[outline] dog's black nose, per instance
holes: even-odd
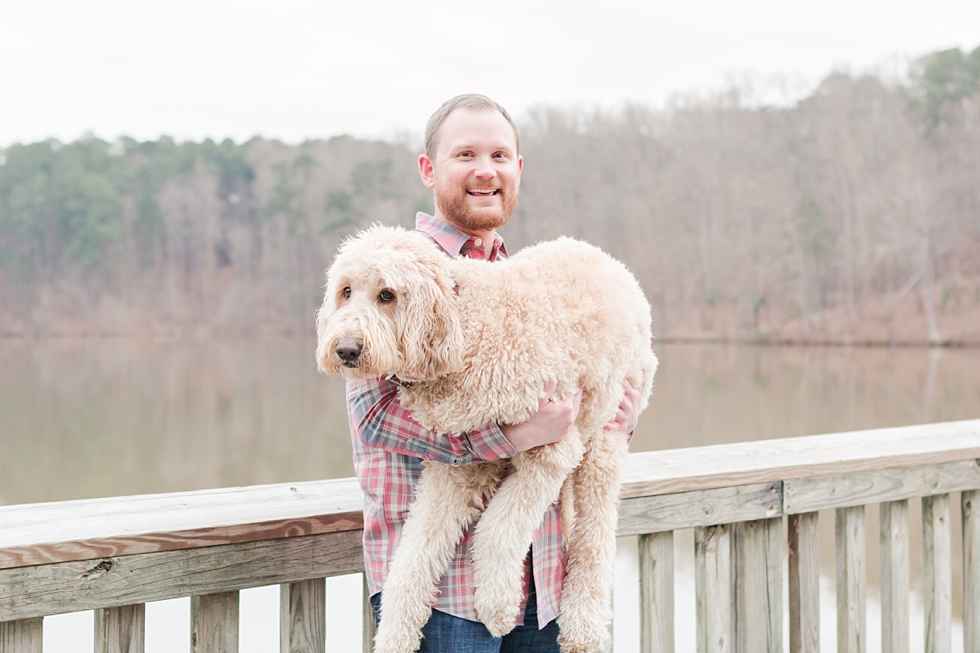
[[[352,339],[341,339],[335,348],[335,352],[341,360],[348,363],[356,361],[362,350],[362,344]]]

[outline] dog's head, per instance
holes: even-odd
[[[316,316],[318,342],[316,357],[319,370],[330,373],[340,373],[352,380],[395,374],[404,381],[431,380],[462,368],[463,343],[449,258],[423,233],[376,225],[343,242],[328,273],[324,301]]]

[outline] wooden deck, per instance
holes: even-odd
[[[789,610],[790,653],[814,653],[819,650],[819,570],[818,511],[834,509],[836,518],[838,652],[864,653],[867,628],[865,613],[865,506],[879,504],[881,531],[870,539],[880,541],[883,651],[905,653],[909,647],[909,498],[922,497],[926,652],[951,652],[953,582],[951,537],[954,512],[962,519],[963,577],[954,590],[962,591],[965,651],[980,653],[980,520],[972,511],[980,496],[980,420],[632,454],[622,492],[619,534],[638,536],[642,652],[674,652],[674,531],[694,528],[698,651],[745,653],[783,650],[784,610]],[[280,584],[282,652],[325,652],[324,578],[361,571],[361,492],[352,479],[192,492],[0,507],[0,653],[39,653],[44,616],[95,609],[96,653],[143,651],[144,603],[192,596],[192,652],[237,652],[239,589]],[[788,573],[789,595],[784,606],[783,575]],[[952,493],[959,493],[960,510],[951,507]]]

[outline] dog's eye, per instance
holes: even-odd
[[[342,292],[345,299],[349,299],[351,295],[351,288],[348,286],[344,288]]]
[[[395,299],[395,295],[388,289],[383,289],[379,294],[379,300],[383,303],[389,303]]]

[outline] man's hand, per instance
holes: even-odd
[[[639,390],[633,388],[626,379],[623,383],[624,391],[624,396],[622,401],[613,420],[606,424],[603,428],[609,431],[619,431],[629,433],[634,431],[638,422],[638,403],[640,394]]]
[[[506,439],[519,451],[525,451],[534,447],[558,442],[563,438],[578,415],[582,393],[581,389],[565,398],[553,398],[552,394],[558,385],[554,382],[550,382],[545,388],[537,410],[525,422],[514,425],[500,425],[501,430]]]

